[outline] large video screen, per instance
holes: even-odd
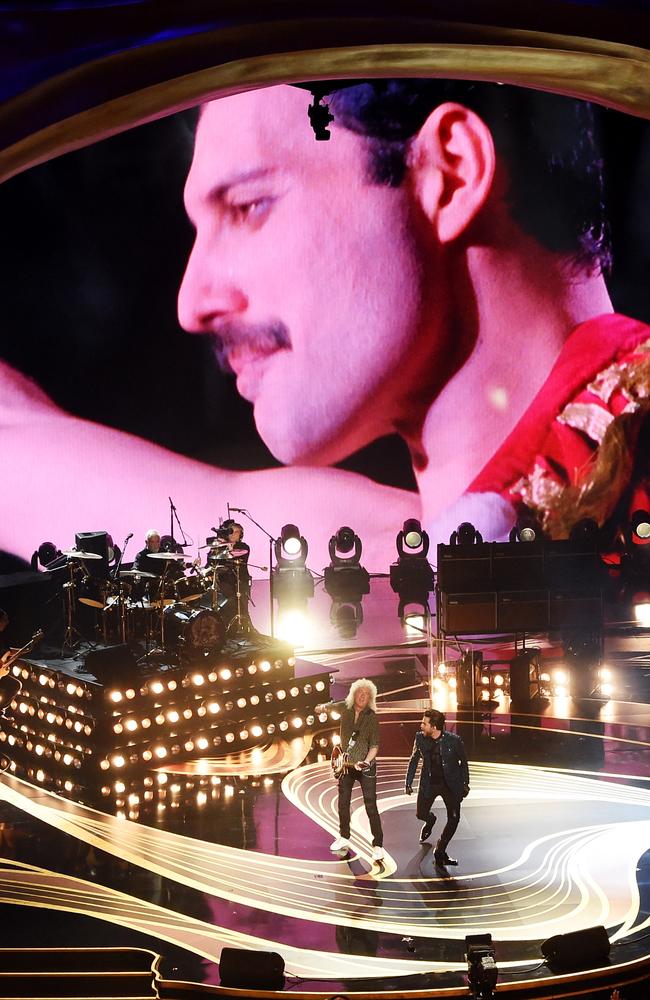
[[[232,507],[252,548],[251,563],[267,563],[268,539],[290,521],[309,542],[309,564],[319,571],[328,562],[328,539],[342,525],[350,525],[363,540],[363,564],[380,573],[395,557],[395,537],[406,517],[420,518],[435,545],[467,520],[487,539],[506,538],[523,507],[533,510],[553,537],[566,537],[572,523],[587,515],[606,525],[646,502],[647,452],[642,446],[649,394],[650,134],[646,121],[561,96],[491,83],[425,80],[380,80],[333,86],[320,105],[306,87],[278,86],[230,96],[125,133],[29,170],[1,187],[3,316],[0,338],[4,485],[0,529],[3,569],[16,567],[46,540],[67,549],[79,531],[108,530],[118,546],[133,532],[132,552],[151,528],[179,535],[178,522],[196,550]]]

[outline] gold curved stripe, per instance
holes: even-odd
[[[47,127],[0,152],[0,180],[5,180],[22,170],[131,127],[193,106],[207,99],[274,84],[305,80],[381,76],[428,76],[499,81],[568,94],[592,100],[640,116],[650,117],[650,61],[648,51],[634,46],[562,35],[500,28],[466,27],[472,40],[464,43],[363,45],[256,56],[208,68],[156,84],[112,100]],[[5,106],[27,106],[38,97],[38,87]],[[77,71],[69,71],[71,82]]]

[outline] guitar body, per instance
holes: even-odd
[[[364,761],[357,765],[350,762],[348,753],[342,750],[338,745],[333,748],[330,762],[334,778],[338,781],[343,774],[348,770],[358,770],[362,772],[368,771],[372,765]]]
[[[350,766],[348,753],[342,751],[340,746],[337,745],[333,748],[331,758],[331,765],[334,778],[338,781],[343,774]]]

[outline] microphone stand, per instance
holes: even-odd
[[[268,532],[261,524],[255,520],[247,509],[236,508],[227,503],[229,517],[232,512],[241,513],[263,533],[269,539],[269,589],[270,611],[270,631],[271,637],[274,637],[274,606],[273,602],[274,598],[273,589],[273,546],[276,538]]]
[[[183,542],[181,546],[182,548],[188,547],[189,544],[186,537],[180,521],[178,517],[177,510],[170,496],[168,497],[170,505],[170,533],[173,540],[175,541],[174,536],[174,518],[175,518],[181,534],[183,538]]]
[[[132,533],[125,538],[119,558],[113,572],[113,579],[117,582],[118,590],[118,613],[120,633],[122,643],[126,643],[126,619],[124,605],[124,599],[122,589],[122,583],[119,578],[119,573],[124,557],[126,549],[132,535]]]

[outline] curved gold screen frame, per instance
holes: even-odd
[[[650,117],[650,51],[624,44],[564,35],[473,25],[455,25],[456,30],[466,41],[447,43],[362,45],[263,55],[235,60],[161,82],[109,101],[45,127],[0,152],[0,180],[5,180],[29,167],[134,126],[195,105],[213,97],[280,83],[310,80],[402,76],[424,76],[492,80],[573,95],[643,117]],[[54,93],[83,87],[86,66],[39,85],[5,105],[5,114],[29,114],[30,108],[47,103]],[[109,74],[118,73],[139,55],[127,50],[90,65]],[[250,45],[263,38],[264,25],[250,26],[236,31]],[[214,33],[215,42],[224,40],[224,31]],[[173,44],[180,47],[186,40],[181,38]]]

